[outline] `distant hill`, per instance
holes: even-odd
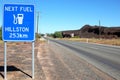
[[[81,29],[76,30],[72,30],[62,31],[63,38],[64,37],[71,37],[72,35],[84,38],[120,38],[120,27],[111,27],[99,26],[101,27],[97,26],[84,25]]]

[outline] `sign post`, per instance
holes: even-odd
[[[30,5],[18,4],[4,4],[4,8],[3,23],[2,32],[2,36],[4,43],[4,71],[5,75],[4,73],[5,78],[3,79],[7,80],[7,56],[6,58],[7,54],[7,45],[6,47],[7,42],[32,42],[32,77],[34,80],[34,48],[35,34],[35,30],[34,26],[35,26],[34,22],[35,24],[34,19],[34,13],[35,15],[34,5]]]
[[[35,72],[34,67],[35,69],[34,64],[34,42],[32,42],[32,77],[34,80],[34,70]]]
[[[4,45],[4,79],[7,80],[7,45],[6,47],[7,44],[5,40]]]

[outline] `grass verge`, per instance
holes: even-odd
[[[104,44],[113,45],[120,46],[120,39],[102,39],[88,38],[64,38],[61,40],[68,40],[82,42],[88,42],[95,43]]]
[[[0,44],[4,43],[2,42],[4,41],[0,40]]]

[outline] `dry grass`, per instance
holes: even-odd
[[[120,46],[120,39],[102,39],[88,38],[64,38],[61,40],[68,40],[75,41],[88,42],[95,43],[104,44],[113,45]]]
[[[4,43],[2,42],[4,41],[0,40],[0,44]]]
[[[31,43],[29,42],[8,42],[7,46],[8,45],[15,45],[24,44]],[[36,40],[35,42],[41,43],[45,43],[47,41],[45,40]],[[3,44],[5,42],[1,40],[0,39],[0,44]]]

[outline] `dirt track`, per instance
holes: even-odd
[[[32,56],[31,45],[33,44],[29,43],[7,43],[7,64],[8,68],[7,73],[7,79],[10,80],[32,80]],[[40,64],[38,62],[37,57],[36,59],[38,50],[37,45],[39,43],[36,43],[35,46],[35,80],[45,80],[45,77]],[[0,80],[4,80],[4,60],[3,55],[4,57],[4,51],[3,51],[4,49],[3,44],[0,44],[0,56],[1,54],[0,59]]]

